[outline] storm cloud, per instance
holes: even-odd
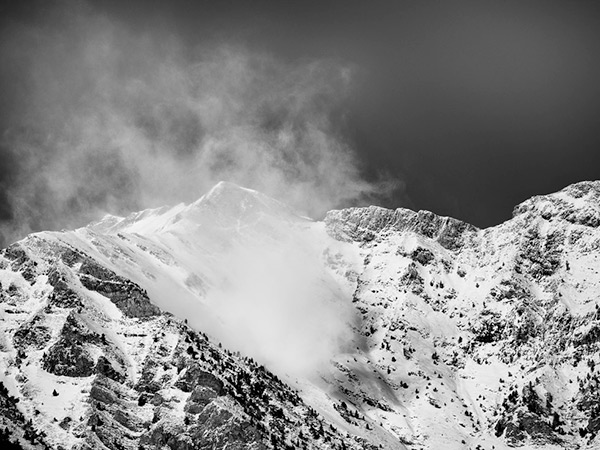
[[[212,2],[173,0],[168,2],[99,0],[93,2],[21,0],[0,4],[0,218],[5,240],[12,240],[31,230],[79,226],[107,211],[117,214],[160,204],[194,200],[220,178],[262,190],[315,217],[327,208],[372,203],[388,207],[408,207],[453,216],[481,227],[495,225],[509,218],[514,205],[532,196],[558,190],[573,182],[598,178],[600,133],[597,123],[600,112],[600,6],[590,1],[428,1],[312,2],[242,1]]]
[[[34,230],[80,226],[106,212],[117,214],[164,204],[194,200],[221,179],[262,191],[292,205],[303,213],[317,217],[331,207],[362,201],[392,184],[364,181],[354,152],[338,130],[344,102],[353,79],[353,66],[325,58],[283,62],[270,54],[223,41],[190,47],[169,32],[139,33],[82,3],[67,2],[44,12],[44,17],[26,23],[15,21],[4,27],[0,52],[7,68],[3,73],[4,86],[10,86],[8,102],[11,106],[3,122],[1,183],[4,191],[0,209],[4,244]]]

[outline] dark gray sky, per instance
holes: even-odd
[[[144,173],[124,163],[122,150],[105,155],[67,196],[48,194],[61,189],[36,181],[39,172],[31,167],[47,167],[62,151],[56,150],[58,133],[51,117],[78,116],[93,109],[104,91],[114,93],[114,85],[141,79],[150,87],[149,74],[176,47],[177,63],[188,68],[209,48],[233,47],[244,64],[243,74],[262,81],[244,84],[241,108],[255,118],[235,119],[232,123],[264,132],[291,130],[296,142],[313,147],[318,137],[301,134],[307,130],[326,130],[327,148],[335,147],[354,156],[349,168],[341,163],[351,182],[365,181],[389,188],[363,195],[339,195],[329,207],[368,202],[427,210],[460,218],[483,228],[509,219],[513,206],[530,196],[551,192],[577,181],[600,178],[600,12],[596,1],[499,1],[495,2],[355,1],[126,1],[93,1],[82,7],[74,2],[4,2],[0,10],[3,42],[0,75],[3,141],[0,150],[0,220],[18,230],[17,223],[28,222],[24,230],[65,226],[91,217],[81,212],[91,207],[118,212],[150,204],[139,191],[144,189]],[[197,137],[194,114],[181,118],[178,102],[176,120],[171,116],[168,142],[188,147],[218,133],[204,122]],[[111,84],[106,89],[88,69],[80,69],[90,55],[90,49],[70,48],[73,43],[103,40],[107,35],[118,36],[100,49],[100,58],[109,57]],[[283,159],[328,173],[318,154],[288,154]],[[128,92],[118,94],[120,113],[142,99],[130,100]],[[39,79],[66,79],[63,84],[40,87]],[[232,180],[263,186],[236,172]],[[239,90],[239,78],[218,95]],[[65,175],[60,168],[43,174],[44,178]],[[37,188],[24,190],[24,176]],[[55,200],[70,204],[64,207],[47,206]],[[149,119],[162,123],[161,112],[156,113]],[[40,120],[35,114],[50,104]],[[198,89],[215,89],[213,82]],[[299,168],[299,181],[308,178]],[[103,181],[108,178],[113,187],[107,189]],[[333,165],[341,158],[334,150]],[[127,146],[127,139],[118,139],[119,145]],[[229,156],[219,152],[219,161]]]

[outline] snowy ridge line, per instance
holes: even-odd
[[[600,295],[600,182],[580,182],[553,194],[535,197],[516,206],[514,218],[483,231],[457,220],[429,213],[371,207],[331,211],[322,222],[308,220],[260,193],[223,182],[194,204],[150,210],[119,219],[108,219],[74,231],[36,233],[4,250],[0,259],[1,309],[0,360],[6,412],[1,416],[15,438],[57,448],[153,448],[157,446],[226,448],[233,441],[238,448],[509,449],[592,449],[600,446],[599,433]]]

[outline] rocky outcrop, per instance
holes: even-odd
[[[548,234],[542,234],[535,228],[529,228],[525,234],[520,247],[520,253],[517,255],[515,269],[516,273],[526,273],[536,279],[553,275],[560,266],[562,262],[562,250],[565,239],[564,233],[559,231],[554,231]]]
[[[436,241],[445,248],[449,250],[456,250],[471,240],[477,231],[476,227],[456,219],[448,217],[442,217],[428,211],[415,212],[410,210],[401,208],[394,210],[379,207],[371,206],[364,208],[350,208],[342,210],[336,210],[328,212],[324,220],[329,234],[333,237],[340,240],[350,240],[360,242],[375,240],[391,232],[403,232],[410,231]]]
[[[429,250],[422,247],[418,247],[409,255],[412,260],[417,262],[423,266],[425,266],[429,264],[435,259],[435,255]]]
[[[87,346],[83,343],[74,341],[69,341],[63,337],[51,347],[44,355],[42,359],[42,368],[48,372],[58,376],[77,377],[86,377],[90,376],[94,373],[95,361]]]
[[[193,414],[197,414],[201,412],[205,406],[212,402],[219,394],[214,390],[212,388],[200,385],[195,387],[190,396],[185,406],[184,411]]]
[[[40,349],[44,348],[51,338],[51,332],[49,327],[44,324],[44,316],[41,314],[37,314],[29,321],[20,326],[13,336],[13,342],[16,348],[22,350],[26,350],[30,347],[36,349]]]
[[[513,211],[513,217],[521,215],[538,216],[548,221],[555,220],[562,220],[571,224],[594,228],[600,227],[600,181],[586,181],[571,185],[559,192],[547,195],[533,197],[515,207]]]
[[[523,387],[520,396],[515,389],[510,394],[503,402],[500,420],[495,424],[495,431],[497,436],[503,435],[510,446],[519,446],[529,440],[538,445],[552,444],[557,445],[564,445],[564,441],[557,431],[561,423],[560,416],[554,409],[551,395],[547,394],[545,399],[540,398],[533,384],[528,384]]]
[[[72,289],[64,274],[57,268],[50,269],[48,276],[48,282],[53,288],[49,298],[49,303],[50,305],[62,308],[70,308],[81,307],[83,306],[83,302],[79,294]]]
[[[73,311],[67,317],[59,336],[58,340],[44,353],[42,360],[42,367],[47,371],[56,375],[72,377],[87,377],[95,373],[96,362],[91,350],[102,342],[102,337],[96,333],[90,331]]]
[[[13,271],[20,272],[24,279],[31,283],[33,282],[36,276],[36,270],[37,262],[31,259],[27,252],[20,243],[15,243],[2,250],[2,255],[8,260]]]
[[[212,374],[201,369],[199,365],[191,365],[185,369],[184,373],[180,376],[179,380],[175,383],[175,386],[185,392],[192,392],[195,388],[199,386],[208,388],[214,391],[218,395],[222,395],[223,391],[223,383]]]
[[[7,450],[30,449],[40,450],[50,448],[45,438],[46,434],[43,430],[37,430],[31,420],[27,420],[18,407],[19,399],[11,394],[2,382],[0,382],[0,447]]]
[[[108,359],[104,355],[100,355],[96,363],[95,369],[95,373],[102,375],[108,378],[121,383],[125,381],[126,379],[125,375],[115,369]]]
[[[488,310],[486,309],[481,312],[478,320],[474,324],[471,330],[476,341],[484,343],[490,343],[499,341],[506,337],[506,323],[500,314],[494,311]]]
[[[79,278],[84,287],[88,289],[99,293],[109,298],[123,313],[129,317],[145,318],[154,316],[160,313],[160,310],[150,302],[146,292],[138,285],[119,276],[110,270],[96,263],[89,258],[84,260],[79,270]]]

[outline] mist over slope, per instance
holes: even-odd
[[[8,391],[2,401],[11,406],[2,417],[14,436],[55,447],[66,443],[73,448],[153,448],[159,444],[174,448],[225,448],[230,441],[240,448],[488,448],[597,448],[599,429],[598,364],[600,276],[598,262],[600,243],[600,181],[575,183],[557,193],[535,197],[516,206],[513,219],[484,231],[458,220],[423,211],[369,207],[329,211],[323,221],[312,221],[263,193],[221,182],[196,202],[139,212],[125,217],[112,216],[74,231],[35,233],[3,250],[0,266],[2,293],[1,378]]]
[[[121,219],[109,216],[97,223],[77,231],[76,236],[85,242],[93,239],[104,244],[102,252],[109,255],[108,263],[116,270],[123,269],[117,254],[112,262],[113,252],[126,252],[133,267],[125,269],[128,277],[145,286],[152,298],[156,298],[160,307],[186,319],[195,328],[208,331],[230,347],[244,352],[273,367],[281,367],[292,372],[315,373],[316,366],[327,363],[331,357],[352,341],[352,333],[348,325],[353,322],[354,310],[347,301],[350,291],[330,273],[322,254],[324,245],[342,249],[358,262],[349,245],[338,244],[328,236],[322,224],[297,215],[286,206],[260,193],[222,181],[199,200],[186,206],[180,205],[168,210],[150,211]]]

